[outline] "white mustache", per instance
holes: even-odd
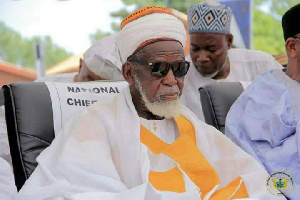
[[[161,90],[159,90],[156,96],[159,97],[159,96],[171,93],[178,93],[176,94],[180,95],[180,90],[178,86],[179,85],[174,85],[171,87],[165,87]]]

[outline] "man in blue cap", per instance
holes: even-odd
[[[233,36],[230,32],[230,25],[232,16],[232,12],[230,8],[218,3],[211,4],[203,3],[204,4],[192,5],[188,10],[188,18],[190,38],[190,55],[185,59],[191,62],[191,67],[185,79],[185,87],[183,93],[183,103],[197,115],[200,120],[204,120],[198,89],[200,87],[218,81],[235,82],[239,81],[252,82],[257,75],[270,69],[283,68],[271,55],[264,52],[245,49],[238,49],[232,48]]]

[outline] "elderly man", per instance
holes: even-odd
[[[299,199],[300,195],[300,172],[299,168],[300,164],[300,108],[299,104],[300,98],[300,28],[297,23],[300,18],[300,3],[285,13],[282,18],[282,24],[284,35],[286,51],[288,58],[288,62],[286,71],[278,70],[272,70],[261,75],[254,81],[234,104],[228,114],[226,122],[226,135],[232,140],[264,165],[268,172],[275,176],[274,177],[278,176],[278,172],[282,172],[286,175],[279,174],[288,181],[280,190],[291,199]]]
[[[84,54],[83,59],[80,60],[80,69],[78,74],[74,78],[75,73],[68,73],[45,77],[44,77],[36,82],[44,82],[48,81],[57,82],[76,82],[82,82],[102,80],[123,80],[123,77],[121,73],[121,64],[117,46],[117,35],[113,35],[104,38],[100,40],[95,44],[88,49]],[[17,192],[14,184],[14,180],[12,170],[10,166],[11,164],[11,159],[8,140],[7,136],[7,132],[5,119],[4,106],[1,106],[0,109],[0,199],[13,199]]]
[[[251,82],[257,75],[270,69],[283,68],[272,56],[264,52],[244,49],[238,49],[232,48],[233,37],[230,33],[230,25],[232,13],[231,9],[221,4],[217,5],[210,5],[206,3],[194,5],[188,9],[188,18],[190,38],[190,56],[187,56],[186,60],[191,62],[191,67],[185,79],[185,86],[182,99],[184,104],[197,115],[200,120],[204,120],[198,89],[202,86],[218,81],[226,81],[230,82],[241,81]]]
[[[19,193],[18,199],[77,199],[104,199],[108,200],[123,199],[137,200],[148,199],[186,199],[190,200],[244,198],[250,197],[264,199],[273,199],[272,195],[268,192],[265,186],[265,180],[268,175],[257,162],[215,129],[198,120],[195,115],[180,103],[179,98],[182,91],[184,78],[189,68],[189,63],[185,61],[183,48],[186,38],[184,26],[168,9],[161,7],[148,6],[136,11],[122,21],[119,39],[120,54],[122,63],[122,74],[130,86],[108,103],[99,103],[91,106],[80,116],[66,124],[63,131],[53,142],[37,159],[39,165]]]

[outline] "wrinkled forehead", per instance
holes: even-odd
[[[190,33],[190,43],[193,45],[199,45],[197,46],[204,45],[223,45],[226,40],[226,39],[229,35],[230,34],[226,34],[210,33]]]
[[[137,54],[141,55],[139,56],[150,57],[163,55],[174,56],[183,56],[184,58],[184,51],[183,47],[180,42],[176,41],[157,41],[157,42],[149,44],[145,46],[135,53]]]

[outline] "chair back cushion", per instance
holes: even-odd
[[[3,86],[5,101],[5,113],[11,154],[14,174],[17,188],[19,190],[33,171],[37,165],[36,158],[45,148],[49,146],[54,138],[53,118],[51,100],[49,92],[45,83],[33,83],[30,82],[26,83],[15,83]]]
[[[227,114],[230,108],[244,90],[240,82],[217,82],[212,84],[199,88],[200,98],[202,106],[204,118],[206,123],[213,126],[219,130],[224,134],[225,128],[225,122]]]

